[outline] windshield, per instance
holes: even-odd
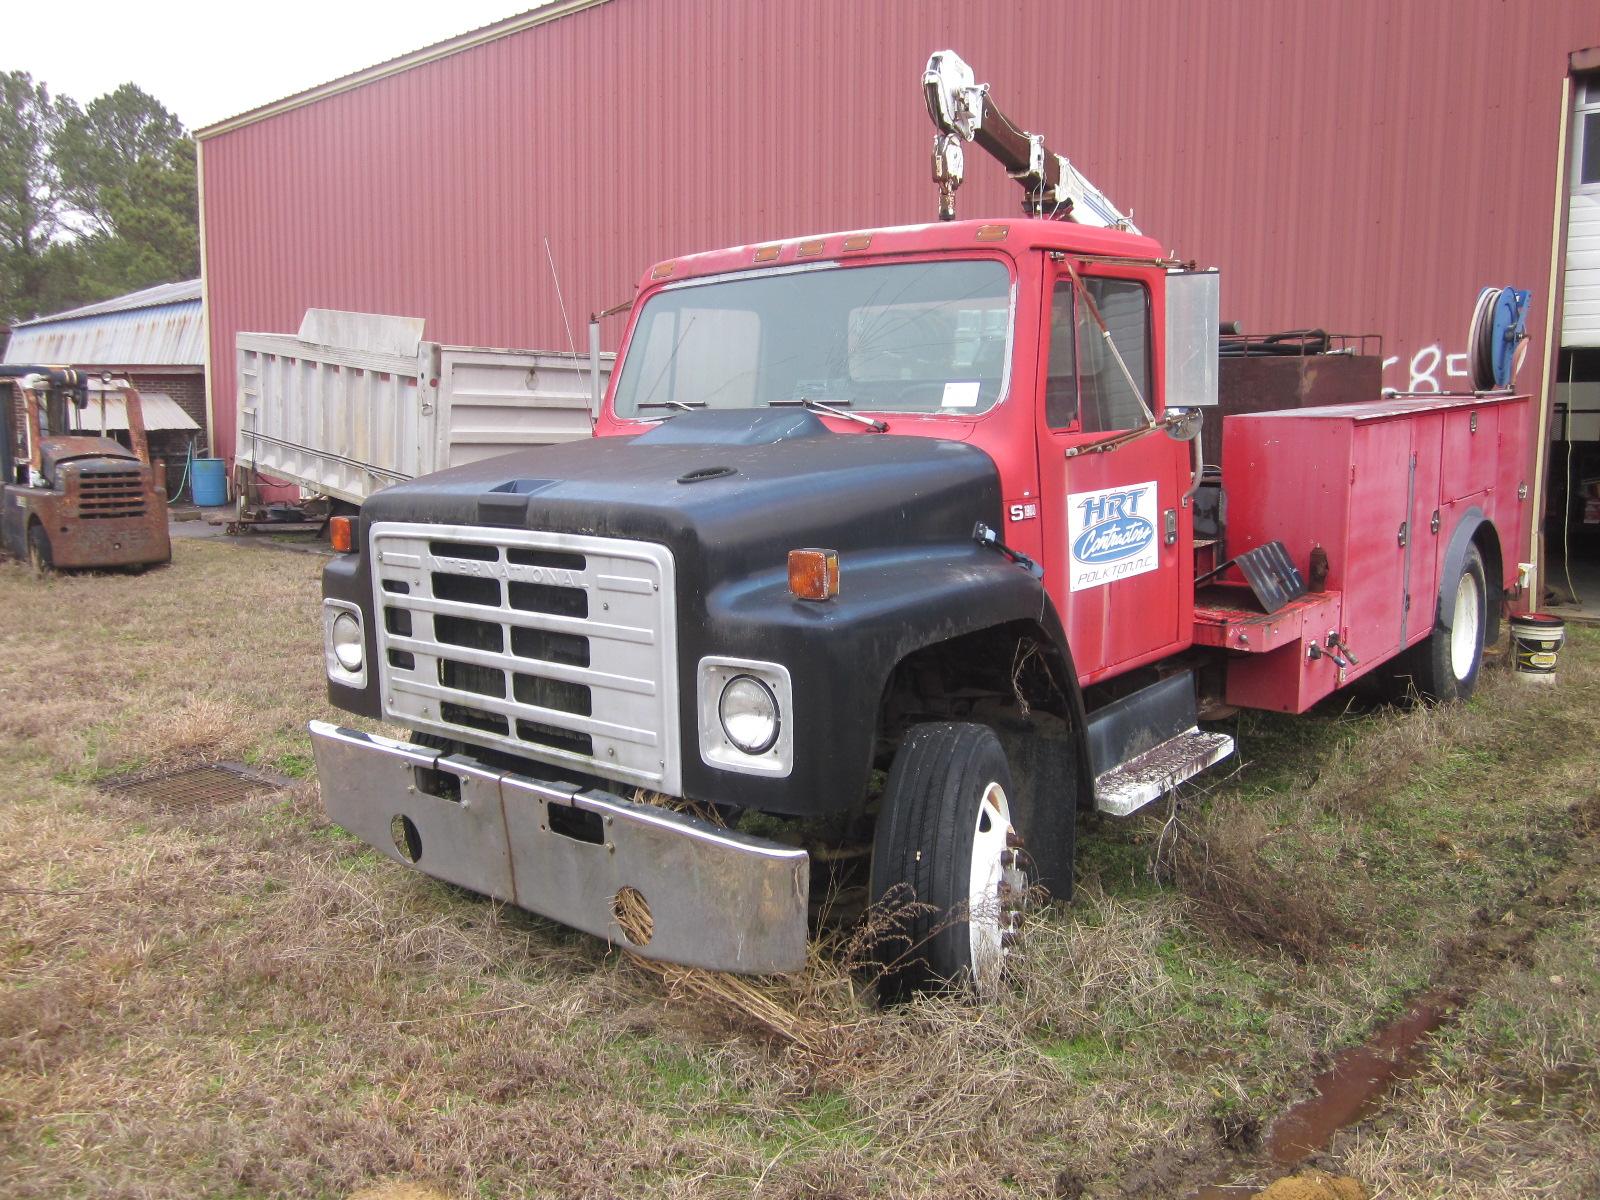
[[[972,414],[989,410],[1001,398],[1006,380],[1011,328],[1011,281],[1006,267],[996,260],[948,260],[819,269],[755,275],[663,290],[649,299],[638,319],[614,394],[615,411],[620,417],[651,416],[677,408],[741,409],[809,400],[867,411]]]

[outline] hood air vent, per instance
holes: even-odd
[[[736,470],[728,466],[708,466],[694,469],[678,477],[676,481],[681,484],[689,484],[729,476],[736,474]]]
[[[498,485],[478,498],[478,523],[485,525],[518,528],[525,524],[528,496],[553,486],[558,481],[547,479],[514,479]]]

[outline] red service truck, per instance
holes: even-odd
[[[368,497],[324,579],[325,666],[334,705],[411,730],[405,742],[318,721],[310,727],[329,816],[393,859],[661,959],[732,972],[784,972],[803,965],[814,896],[849,883],[902,918],[880,949],[885,995],[954,983],[984,995],[999,985],[1026,895],[1070,899],[1078,813],[1130,814],[1231,753],[1232,739],[1199,719],[1238,706],[1298,714],[1358,680],[1445,700],[1469,695],[1503,615],[1522,599],[1529,532],[1529,400],[1509,387],[1527,294],[1488,289],[1474,318],[1473,393],[1420,397],[1380,393],[1377,363],[1316,332],[1254,341],[1219,330],[1217,274],[1174,261],[1062,158],[1000,114],[960,58],[943,51],[925,73],[942,222],[771,241],[670,259],[644,273],[592,439],[473,462]],[[1026,193],[1021,219],[953,220],[966,145],[997,156]],[[1222,392],[1220,464],[1208,462],[1200,435]],[[1341,372],[1364,399],[1284,383]],[[1244,412],[1266,378],[1279,409]]]

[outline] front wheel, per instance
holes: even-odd
[[[872,899],[893,927],[879,937],[873,951],[882,969],[878,990],[885,999],[896,1000],[915,992],[953,985],[970,990],[980,1000],[992,999],[1000,990],[1005,963],[1021,917],[1021,905],[1029,884],[1011,815],[1012,778],[1006,756],[992,729],[962,722],[914,726],[897,753],[884,793],[873,850],[870,886]]]
[[[33,574],[41,578],[50,573],[53,568],[52,554],[48,538],[42,526],[36,522],[29,527],[27,539],[29,564]]]
[[[1449,627],[1438,622],[1427,639],[1410,650],[1401,666],[1401,674],[1409,674],[1418,693],[1426,699],[1438,701],[1465,700],[1472,696],[1481,669],[1487,618],[1488,591],[1482,558],[1476,546],[1468,548],[1457,584]]]

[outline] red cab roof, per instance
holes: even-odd
[[[845,260],[855,256],[877,256],[977,249],[1001,250],[1014,254],[1037,248],[1087,255],[1156,260],[1164,257],[1160,244],[1147,236],[1069,222],[1020,217],[1006,220],[941,222],[805,236],[702,252],[660,262],[645,274],[644,287],[664,281],[812,261]]]

